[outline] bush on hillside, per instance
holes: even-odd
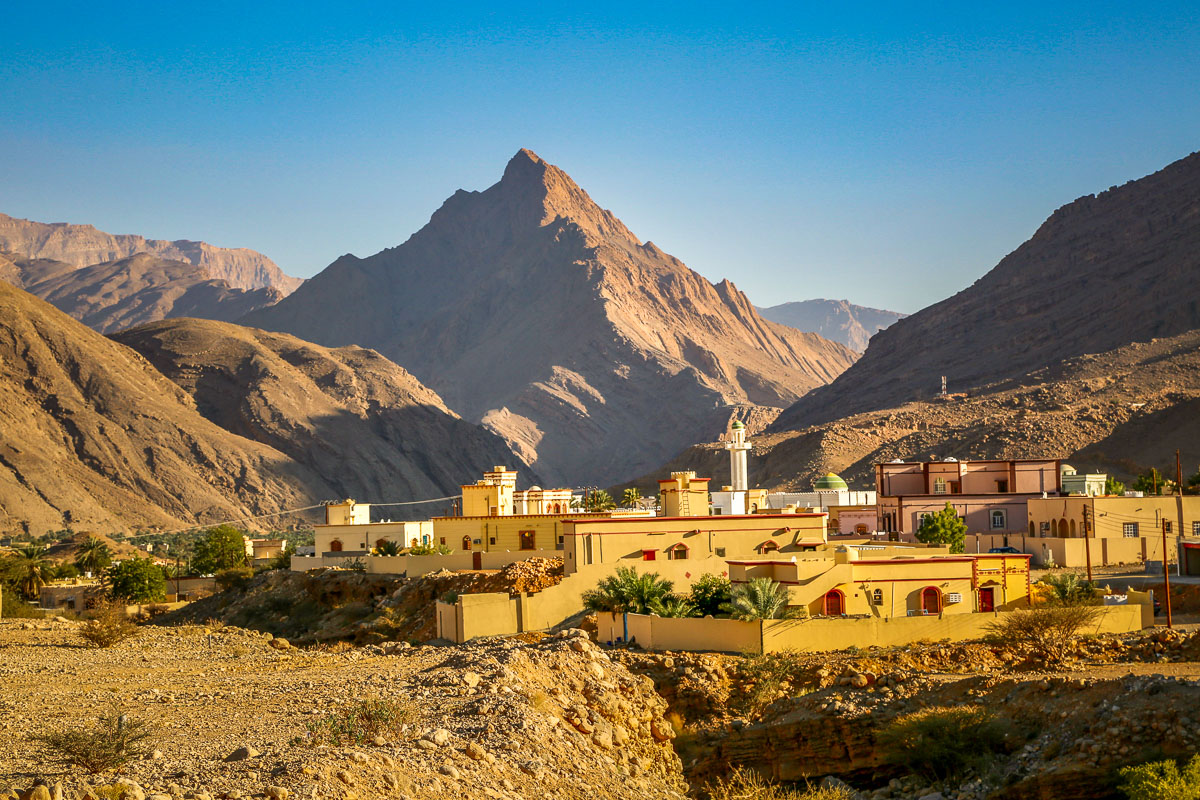
[[[1120,788],[1131,800],[1200,800],[1200,755],[1194,755],[1181,770],[1175,761],[1169,760],[1150,762],[1139,765],[1122,768],[1119,773],[1123,781]]]
[[[395,700],[370,700],[358,703],[349,708],[336,711],[320,719],[307,724],[312,744],[342,746],[361,745],[381,736],[385,739],[393,739],[399,735],[401,726],[415,718],[414,708]]]
[[[246,587],[250,580],[254,575],[253,569],[247,566],[240,566],[227,569],[221,571],[216,574],[215,579],[217,586],[222,590],[228,590],[232,588],[242,589]]]
[[[144,744],[153,734],[149,725],[139,720],[129,718],[115,710],[110,715],[101,717],[93,728],[61,731],[34,738],[44,746],[51,760],[66,765],[80,767],[93,774],[120,769],[131,761],[145,757],[151,749]]]
[[[92,646],[100,648],[107,648],[137,635],[141,630],[129,618],[124,604],[118,601],[107,601],[99,604],[89,612],[89,617],[79,630],[79,635]]]
[[[833,787],[808,787],[804,789],[790,788],[766,782],[757,772],[740,767],[736,767],[728,778],[720,778],[705,787],[704,793],[711,800],[851,800],[854,796],[851,791],[843,786]]]
[[[1074,640],[1099,619],[1102,610],[1096,606],[1066,605],[1062,606],[1044,606],[1007,612],[988,625],[988,640],[1001,646],[1029,650],[1037,657],[1048,663],[1060,663],[1066,660]]]
[[[958,776],[970,768],[981,769],[993,755],[1005,751],[1009,730],[992,712],[978,706],[934,707],[897,717],[876,733],[876,742],[887,761],[935,781],[941,781]]]

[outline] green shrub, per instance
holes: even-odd
[[[415,715],[411,707],[394,700],[371,700],[358,703],[351,707],[337,711],[307,724],[312,744],[341,746],[358,745],[368,742],[379,736],[390,739],[398,735],[400,726],[413,719]]]
[[[1200,800],[1200,755],[1195,755],[1180,769],[1176,762],[1169,760],[1150,762],[1139,765],[1122,768],[1119,773],[1123,780],[1120,789],[1132,800]]]
[[[448,555],[453,552],[449,546],[442,544],[434,545],[424,544],[420,544],[409,548],[408,555]]]
[[[1044,606],[1007,612],[988,625],[988,639],[1000,646],[1026,648],[1043,661],[1054,664],[1065,661],[1076,638],[1098,619],[1101,612],[1098,607],[1081,605],[1063,605],[1059,606]]]
[[[898,717],[877,732],[876,741],[886,760],[932,780],[941,781],[961,774],[969,768],[981,768],[994,754],[1005,751],[1009,730],[993,713],[979,706],[960,706],[956,707],[933,707]]]
[[[141,630],[128,617],[124,604],[116,600],[99,604],[89,612],[89,618],[79,630],[79,635],[93,647],[106,648],[137,635]]]
[[[735,685],[742,693],[735,701],[736,705],[746,713],[755,715],[768,705],[786,684],[801,685],[808,681],[807,669],[803,656],[795,650],[784,650],[777,652],[748,656],[738,666],[739,675]]]
[[[0,613],[3,618],[41,619],[46,617],[44,612],[21,598],[14,592],[4,591]]]
[[[117,563],[108,570],[109,595],[114,599],[132,603],[144,603],[165,600],[166,580],[162,569],[148,558],[135,557]]]
[[[720,614],[723,604],[731,602],[731,583],[728,578],[712,574],[704,574],[692,586],[689,599],[696,608],[699,615],[710,615],[715,616]]]
[[[223,570],[216,574],[215,581],[218,587],[222,590],[228,590],[232,588],[244,589],[254,574],[253,568],[246,566],[240,566]]]
[[[109,716],[101,716],[94,728],[61,731],[34,738],[44,746],[48,756],[57,763],[84,768],[92,774],[119,769],[131,761],[145,757],[151,749],[143,744],[152,736],[152,730],[147,723],[127,717],[114,710]]]

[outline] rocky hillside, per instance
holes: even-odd
[[[462,419],[444,405],[440,397],[399,366],[374,351],[358,347],[326,348],[287,335],[206,320],[174,319],[146,325],[114,335],[115,340],[135,350],[192,397],[201,415],[225,430],[269,446],[313,473],[338,496],[380,501],[455,495],[461,483],[473,480],[495,464],[520,465],[500,437]],[[433,506],[412,510],[425,515],[442,508]]]
[[[814,478],[833,470],[859,488],[870,488],[874,464],[896,459],[923,460],[933,455],[963,459],[1062,457],[1078,469],[1106,472],[1126,479],[1153,466],[1168,474],[1174,474],[1174,450],[1179,447],[1187,475],[1200,465],[1200,330],[1174,337],[1129,345],[1107,353],[1080,356],[1014,379],[927,401],[915,401],[792,431],[768,433],[755,438],[750,464],[752,482],[767,487],[810,487]],[[714,477],[714,485],[729,481],[728,454],[716,443],[693,447],[637,483],[648,488],[654,477],[666,470],[688,468]]]
[[[906,316],[900,313],[855,305],[843,300],[814,299],[805,301],[793,302],[757,309],[762,317],[776,323],[789,326],[801,331],[816,333],[825,338],[839,343],[858,353],[865,351],[872,335]]]
[[[727,281],[713,285],[650,242],[641,242],[611,213],[602,209],[562,171],[523,149],[509,163],[500,182],[482,192],[457,191],[406,243],[364,259],[345,255],[280,303],[246,317],[247,324],[288,332],[328,345],[358,344],[373,347],[407,368],[442,395],[452,408],[498,432],[549,481],[580,485],[644,471],[703,434],[724,430],[733,404],[781,407],[839,374],[855,357],[846,347],[763,320],[743,294]]]
[[[226,281],[234,289],[257,289],[272,288],[285,295],[295,290],[304,280],[286,275],[273,261],[261,253],[245,248],[221,248],[200,241],[147,239],[139,235],[114,235],[98,230],[94,226],[62,223],[41,223],[0,214],[0,249],[27,258],[50,259],[66,263],[78,268],[123,259],[138,253],[148,253],[164,259],[189,263],[201,268],[201,277]]]
[[[1085,196],[1055,211],[1029,239],[972,286],[889,327],[874,337],[862,358],[831,385],[807,395],[777,419],[775,430],[797,430],[850,414],[896,406],[907,401],[931,397],[940,389],[940,376],[947,376],[950,392],[967,391],[1088,353],[1104,353],[1134,342],[1172,336],[1200,327],[1200,154],[1193,154],[1151,175],[1096,195]]]
[[[223,279],[208,278],[195,265],[141,253],[114,261],[80,268],[48,259],[29,259],[10,253],[0,253],[0,277],[47,301],[96,330],[107,333],[170,317],[196,317],[221,320],[234,320],[252,311],[278,302],[284,296],[277,288],[234,289]]]
[[[0,531],[59,529],[68,520],[78,528],[109,531],[151,526],[180,527],[184,524],[271,513],[347,496],[376,501],[441,496],[490,465],[515,460],[499,440],[449,413],[435,396],[394,365],[370,351],[352,348],[331,351],[284,336],[248,331],[227,324],[182,320],[128,334],[168,369],[178,357],[173,374],[189,391],[174,383],[130,347],[100,335],[26,292],[0,281],[0,479]]]

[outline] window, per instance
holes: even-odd
[[[883,594],[881,589],[877,588],[872,591],[871,595],[872,603],[877,606],[883,604]]]
[[[776,552],[779,550],[779,546],[774,540],[768,540],[760,545],[760,551],[764,554],[772,552]]]
[[[535,550],[535,531],[529,530],[519,532],[519,550]]]
[[[1006,510],[1001,509],[991,510],[991,528],[994,530],[1007,529],[1007,515]]]
[[[1008,480],[996,480],[996,489],[997,493],[1008,493]]]
[[[715,550],[715,555],[718,557],[725,557],[726,553],[726,548],[722,547],[716,547]]]
[[[376,541],[375,546],[376,549],[380,549],[384,547],[386,543],[386,539],[381,538]]]
[[[462,541],[462,550],[466,551],[470,551],[472,548],[472,541],[470,536],[463,536]]]
[[[935,479],[934,484],[934,494],[947,494],[946,485],[946,481],[941,477]]]
[[[644,561],[656,561],[656,550],[650,549],[644,549],[642,552],[642,557]]]
[[[688,558],[688,549],[686,545],[679,543],[667,549],[667,558],[670,560],[680,560]]]
[[[1192,537],[1200,537],[1200,521],[1194,521],[1192,524]]]
[[[1123,538],[1137,538],[1139,534],[1139,524],[1136,522],[1127,522],[1122,525]]]
[[[495,537],[489,537],[489,544],[491,545],[495,545],[497,541]]]
[[[1172,534],[1172,522],[1168,520],[1164,520],[1162,523],[1163,528],[1163,532],[1169,535]]]

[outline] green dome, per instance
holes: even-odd
[[[816,480],[814,484],[814,491],[820,491],[848,490],[848,485],[844,480],[835,474],[829,473],[824,476]]]
[[[745,425],[739,420],[735,420],[731,425],[731,429],[736,430],[744,429]]]

